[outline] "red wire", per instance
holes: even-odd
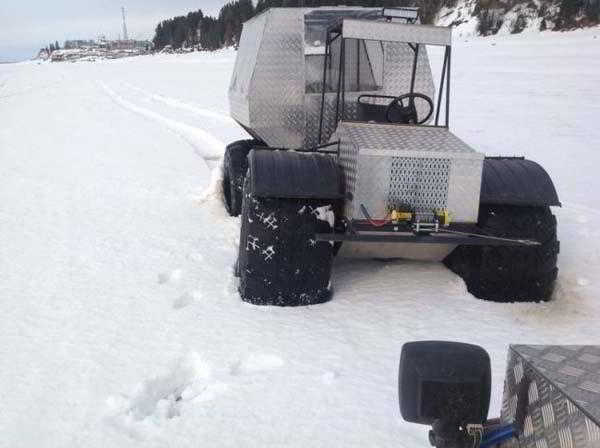
[[[382,220],[373,220],[370,216],[365,206],[361,204],[361,209],[366,219],[372,226],[377,227],[382,227],[391,222],[391,215]]]
[[[370,218],[367,219],[370,224],[376,227],[382,227],[391,222],[391,218],[387,217],[387,218],[380,220],[374,220]]]
[[[371,219],[368,220],[370,224],[376,227],[382,227],[392,221],[390,220],[383,220],[375,221]]]

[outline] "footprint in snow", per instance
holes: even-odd
[[[203,254],[199,253],[193,253],[189,255],[189,257],[192,261],[199,262],[204,262],[205,260],[205,258]]]
[[[186,292],[177,298],[173,303],[173,308],[176,309],[181,309],[191,304],[195,301],[199,299],[200,297],[199,293],[194,293]]]
[[[107,400],[109,411],[107,417],[108,422],[133,435],[143,435],[148,426],[159,426],[169,420],[180,416],[193,406],[212,401],[219,395],[227,390],[227,385],[217,381],[211,380],[212,372],[210,366],[206,363],[196,354],[192,353],[174,365],[164,374],[145,380],[136,387],[131,394],[111,397]]]
[[[180,269],[175,269],[175,270],[168,272],[159,273],[158,276],[158,283],[160,284],[171,283],[175,283],[179,281],[181,279],[182,275],[182,270]]]

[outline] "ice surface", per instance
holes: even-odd
[[[599,343],[600,234],[594,220],[600,217],[598,81],[600,73],[600,30],[569,33],[545,33],[458,41],[453,53],[452,129],[473,147],[490,154],[523,154],[545,165],[555,181],[565,208],[557,210],[561,243],[560,273],[555,300],[545,304],[496,304],[479,301],[467,293],[463,282],[438,263],[337,260],[332,281],[335,297],[328,304],[296,309],[265,308],[244,304],[236,293],[233,270],[239,235],[239,220],[227,216],[219,200],[219,156],[223,144],[247,136],[225,116],[226,94],[235,54],[231,50],[212,54],[162,55],[93,63],[0,65],[0,398],[0,447],[136,447],[261,446],[428,447],[426,428],[404,423],[399,416],[396,387],[397,363],[402,342],[423,339],[457,340],[481,344],[493,359],[493,416],[499,412],[508,343],[582,344]]]

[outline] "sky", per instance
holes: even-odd
[[[128,30],[130,38],[143,39],[150,39],[157,23],[161,20],[202,8],[204,14],[216,14],[226,0],[42,0],[0,0],[0,62],[23,60],[36,55],[39,49],[46,46],[51,42],[59,41],[61,47],[65,39],[92,39],[104,34],[109,39],[118,39],[122,30],[121,6],[126,8]]]

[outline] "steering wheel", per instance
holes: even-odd
[[[425,123],[432,115],[434,108],[432,99],[425,94],[413,92],[411,93],[404,94],[394,98],[387,107],[385,114],[386,120],[390,123],[419,124],[419,125]],[[419,120],[417,111],[414,100],[416,98],[420,98],[426,101],[429,106],[429,110],[426,116],[421,120]],[[409,99],[407,107],[403,105],[403,100]]]

